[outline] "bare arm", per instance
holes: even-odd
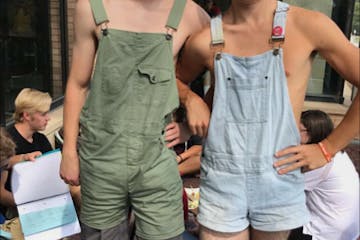
[[[210,112],[208,107],[204,101],[198,95],[191,91],[188,85],[190,83],[206,69],[208,69],[210,58],[211,60],[211,55],[208,42],[210,42],[208,30],[204,30],[188,39],[178,61],[177,68],[177,85],[181,104],[183,104],[187,112],[187,119],[189,127],[193,135],[206,136],[210,118]]]
[[[66,183],[74,185],[79,185],[79,160],[77,154],[76,146],[79,129],[79,121],[80,113],[85,101],[94,61],[96,48],[96,36],[95,31],[96,27],[93,18],[89,2],[84,0],[79,0],[76,5],[74,25],[75,33],[75,39],[73,49],[72,65],[66,88],[64,106],[64,136],[63,155],[61,163],[60,174]]]
[[[322,25],[325,37],[320,37],[316,38],[317,47],[319,52],[327,61],[341,76],[359,89],[360,85],[360,50],[356,47],[347,39],[333,22],[329,22],[327,26]],[[340,124],[335,129],[327,138],[324,143],[331,154],[334,155],[340,150],[344,148],[351,140],[359,134],[360,129],[359,109],[360,111],[359,100],[359,91],[352,102],[352,103]],[[326,22],[327,19],[324,19],[320,17],[322,21]]]
[[[202,149],[202,145],[195,145],[190,148],[184,152],[180,154],[177,158],[182,160],[179,164],[178,166],[179,172],[183,175],[189,174],[196,173],[200,171],[200,161]]]
[[[36,152],[33,152],[25,154],[14,155],[14,156],[10,158],[9,164],[9,168],[11,168],[17,163],[24,161],[35,161],[35,158],[43,154],[39,151],[34,151]]]
[[[337,26],[329,18],[322,14],[311,12],[304,12],[310,15],[301,19],[307,19],[302,27],[304,33],[314,46],[314,50],[318,51],[337,72],[345,79],[359,88],[360,78],[359,65],[360,53],[358,48],[352,45]],[[360,120],[359,117],[360,115],[359,94],[358,92],[342,121],[328,137],[322,141],[325,148],[332,156],[337,152],[345,147],[353,138],[359,134],[360,128],[359,124]],[[317,169],[327,163],[323,153],[317,144],[301,145],[300,146],[292,147],[280,151],[275,155],[279,158],[290,153],[294,154],[291,157],[281,160],[274,164],[276,168],[290,163],[289,166],[279,170],[280,175],[301,167],[307,170]]]

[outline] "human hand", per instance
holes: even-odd
[[[39,151],[35,151],[30,153],[24,154],[23,155],[23,160],[28,161],[35,161],[35,158],[43,154]]]
[[[23,154],[16,155],[10,158],[9,164],[9,168],[11,168],[16,164],[20,162],[27,161],[35,161],[35,158],[43,154],[39,151],[34,151],[34,152]]]
[[[177,155],[176,159],[178,163],[180,163],[187,160],[188,159],[194,157],[200,157],[202,152],[202,145],[194,145],[182,153],[178,155]]]
[[[165,129],[165,140],[167,143],[167,147],[169,148],[174,146],[180,143],[187,141],[190,137],[190,133],[188,127],[182,123],[172,122],[167,125]]]
[[[279,168],[278,171],[279,175],[285,174],[296,169],[302,168],[302,172],[316,169],[324,166],[327,162],[321,150],[317,144],[304,144],[306,145],[301,145],[289,147],[281,150],[276,153],[275,157],[279,158],[284,157],[285,158],[274,163],[273,167]],[[289,157],[285,157],[285,156],[289,154]],[[284,165],[288,165],[285,168]]]
[[[190,130],[192,134],[193,135],[197,135],[201,137],[205,137],[207,134],[210,118],[210,113],[209,109],[207,105],[198,95],[194,94],[191,95],[193,96],[189,96],[185,104],[187,121]]]
[[[60,176],[63,181],[68,184],[74,186],[79,186],[80,184],[80,180],[79,159],[76,151],[65,151],[65,149],[63,149],[62,158],[60,166]]]

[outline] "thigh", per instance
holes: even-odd
[[[214,231],[203,226],[201,226],[200,229],[200,240],[249,240],[249,232],[248,228],[240,232],[230,233],[226,233]]]
[[[106,229],[98,229],[92,228],[88,226],[85,224],[81,224],[81,239],[84,240],[127,240],[129,239],[128,232],[128,223],[127,221],[123,221],[122,223],[117,225],[114,227]]]
[[[290,231],[286,231],[268,232],[256,230],[252,228],[250,231],[251,239],[254,240],[264,240],[262,239],[271,240],[287,240],[289,235]]]

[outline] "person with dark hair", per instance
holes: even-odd
[[[303,227],[295,230],[290,235],[289,240],[295,240],[300,239],[305,240],[309,239],[318,240],[326,240],[330,239],[335,240],[354,240],[358,238],[359,234],[359,176],[355,169],[351,160],[345,151],[340,151],[333,156],[329,163],[322,167],[311,171],[305,172],[305,182],[306,204],[310,214],[310,222]],[[302,112],[301,117],[300,131],[302,144],[311,144],[320,142],[328,136],[333,131],[334,127],[333,123],[329,115],[322,111],[318,110],[309,110]]]
[[[302,143],[311,144],[317,143],[322,141],[324,139],[333,131],[334,127],[333,123],[329,115],[322,111],[318,110],[309,110],[307,111],[302,112],[301,117],[301,125],[306,126],[305,128],[307,129],[302,128],[300,129],[300,133],[302,133],[306,135],[301,135],[301,137],[305,137],[301,139]]]

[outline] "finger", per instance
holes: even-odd
[[[207,125],[204,129],[204,135],[201,137],[207,137],[208,131],[208,127]]]
[[[167,143],[166,146],[169,148],[173,147],[181,142],[177,139],[177,140],[172,141]]]
[[[301,161],[299,161],[280,169],[278,171],[279,174],[282,175],[295,170],[302,167],[303,166],[303,162]]]
[[[78,179],[79,180],[72,181],[72,186],[79,186],[80,184],[80,180]]]
[[[199,137],[203,137],[203,127],[202,126],[198,126],[196,129],[197,133],[196,131],[196,135],[201,136]]]
[[[177,155],[176,158],[177,163],[181,162],[182,158],[180,155]]]
[[[191,135],[198,135],[197,130],[195,126],[189,124],[189,130],[190,128]]]
[[[299,154],[294,154],[296,155],[293,155],[287,158],[283,159],[280,160],[275,162],[273,165],[275,167],[280,167],[284,165],[288,164],[301,160],[301,156],[300,158]]]
[[[43,154],[41,153],[43,152],[37,151],[34,153],[36,157],[37,157]]]
[[[79,186],[80,184],[79,180],[69,180],[64,182],[72,186]]]
[[[177,134],[178,136],[179,134],[176,130],[172,129],[167,131],[166,131],[165,135],[165,139],[172,139],[176,138]]]
[[[167,131],[171,129],[176,127],[176,123],[172,122],[173,123],[169,123],[165,128],[165,131]]]
[[[275,157],[279,157],[277,158],[285,156],[289,154],[294,154],[298,152],[299,152],[298,146],[290,146],[292,147],[288,147],[279,151],[275,153]]]
[[[179,136],[173,136],[169,137],[166,137],[165,140],[168,144],[169,143],[176,141],[176,144],[180,142],[180,140]]]

